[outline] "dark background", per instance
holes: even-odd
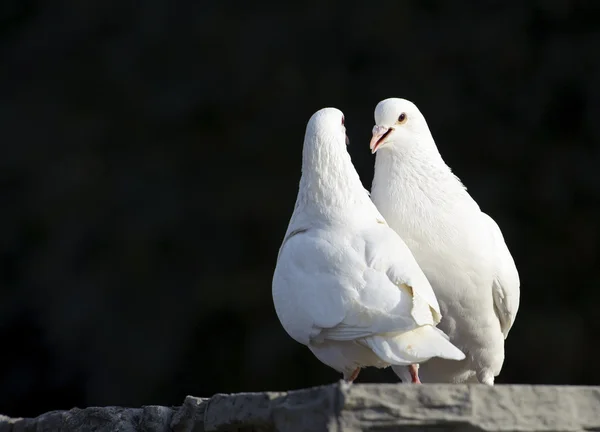
[[[364,2],[319,1],[258,3],[237,1],[2,0],[0,16],[0,413],[28,417],[48,410],[98,405],[180,404],[185,395],[209,396],[217,392],[283,390],[332,382],[340,378],[284,333],[273,310],[270,282],[278,249],[293,209],[299,178],[304,127],[314,111],[332,105],[345,112],[352,158],[366,187],[370,189],[374,160],[368,148],[375,104],[386,97],[405,97],[415,102],[426,116],[442,154],[484,210],[499,222],[520,271],[522,292],[519,315],[507,342],[507,358],[499,383],[600,384],[598,353],[600,150],[600,39],[597,2],[555,1],[504,2],[410,1]],[[366,370],[357,381],[398,381],[391,371]]]

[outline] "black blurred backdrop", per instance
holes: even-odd
[[[227,1],[3,0],[0,12],[0,414],[29,417],[48,410],[97,405],[180,404],[186,394],[209,396],[217,392],[283,390],[331,382],[341,378],[286,335],[275,316],[271,296],[271,279],[278,249],[293,208],[300,174],[301,149],[306,121],[315,110],[332,105],[345,112],[352,158],[366,187],[370,189],[374,160],[368,148],[375,104],[386,97],[405,97],[415,102],[426,116],[442,155],[484,210],[499,222],[521,273],[521,309],[507,343],[507,357],[499,383],[599,384],[598,348],[600,172],[600,38],[597,3],[560,0],[511,2],[401,1],[374,2],[308,1],[296,3]],[[391,371],[366,370],[357,381],[398,381]]]

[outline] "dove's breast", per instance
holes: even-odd
[[[455,301],[469,302],[465,297],[486,297],[479,300],[487,301],[487,296],[491,296],[494,270],[493,255],[493,241],[489,231],[483,224],[479,207],[463,189],[448,192],[424,185],[399,188],[378,188],[373,191],[372,198],[389,225],[403,239],[433,287],[441,303],[448,303],[450,297]],[[473,290],[473,286],[482,288]]]

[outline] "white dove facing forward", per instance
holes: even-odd
[[[520,285],[517,269],[497,224],[481,210],[443,160],[436,146],[424,117],[414,104],[407,100],[391,98],[380,102],[375,109],[375,125],[370,147],[373,153],[377,152],[371,198],[388,223],[404,240],[432,285],[440,304],[443,319],[439,326],[466,355],[466,359],[458,363],[435,359],[423,365],[419,371],[423,382],[477,382],[493,385],[495,376],[500,373],[504,359],[504,342],[515,319],[519,305]],[[395,366],[394,370],[405,382],[410,380],[409,369]]]
[[[437,356],[461,361],[465,355],[449,342],[447,336],[434,326],[441,320],[439,306],[432,288],[407,247],[397,234],[388,226],[365,190],[347,152],[343,112],[333,108],[325,108],[315,113],[308,122],[303,149],[302,173],[295,208],[279,252],[273,279],[272,291],[275,309],[282,326],[293,339],[307,346],[320,361],[341,373],[347,381],[353,382],[362,367],[398,365],[410,366]]]

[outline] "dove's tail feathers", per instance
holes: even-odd
[[[446,335],[442,331],[431,325],[425,325],[408,332],[396,335],[384,335],[372,336],[364,339],[365,342],[374,353],[383,360],[393,365],[408,365],[426,361],[433,357],[439,357],[454,360],[461,360],[465,358],[464,353],[451,343]]]

